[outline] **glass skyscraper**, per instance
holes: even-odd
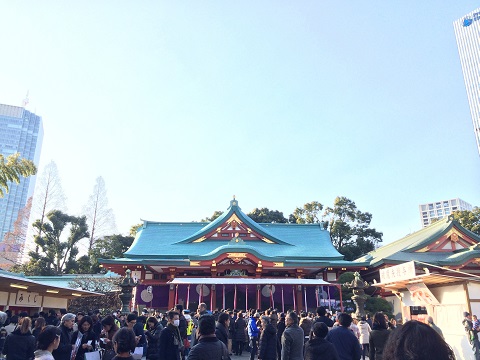
[[[19,151],[21,157],[31,160],[38,166],[43,137],[43,129],[41,117],[21,107],[0,104],[0,153],[6,157]],[[34,175],[33,177],[21,178],[20,183],[9,185],[9,193],[0,199],[0,241],[2,241],[6,233],[12,231],[19,211],[25,206],[29,197],[33,195],[36,179]]]
[[[469,103],[471,115],[473,122],[475,136],[479,153],[480,153],[480,8],[475,10],[458,20],[454,22],[454,28],[463,72],[467,95]]]

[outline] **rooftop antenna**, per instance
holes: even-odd
[[[22,102],[22,107],[24,107],[25,108],[29,102],[29,92],[28,90],[26,96]]]

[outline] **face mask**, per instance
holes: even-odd
[[[178,327],[180,322],[180,320],[174,320],[173,325]]]

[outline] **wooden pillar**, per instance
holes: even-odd
[[[169,293],[168,308],[169,310],[173,308],[175,305],[175,286],[174,284],[170,284],[169,287]]]
[[[169,286],[169,295],[168,308],[169,310],[173,308],[175,305],[175,292],[176,288],[175,285],[171,284]],[[176,272],[176,268],[172,267],[170,268],[169,269],[169,274],[170,280],[176,279],[175,278]]]
[[[303,297],[302,285],[296,285],[296,301],[297,311],[298,313],[304,310]]]
[[[302,285],[296,285],[296,300],[297,312],[300,312],[304,310],[303,297],[303,289]],[[304,275],[303,269],[296,269],[296,275],[297,279],[301,279],[305,276]]]
[[[256,275],[255,273],[256,278],[260,278],[262,274],[263,266],[261,261],[258,261],[257,267],[256,270]]]
[[[216,308],[216,286],[217,285],[213,284],[211,286],[211,302],[210,300],[211,309],[212,313]]]

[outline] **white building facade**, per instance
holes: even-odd
[[[463,211],[465,210],[470,211],[474,208],[472,205],[459,198],[455,198],[457,199],[452,199],[423,204],[419,205],[419,209],[421,222],[423,227],[430,225],[433,219],[441,219],[448,216],[456,211]]]
[[[475,137],[479,154],[480,152],[480,7],[460,19],[454,22],[454,28],[466,89],[474,130]]]

